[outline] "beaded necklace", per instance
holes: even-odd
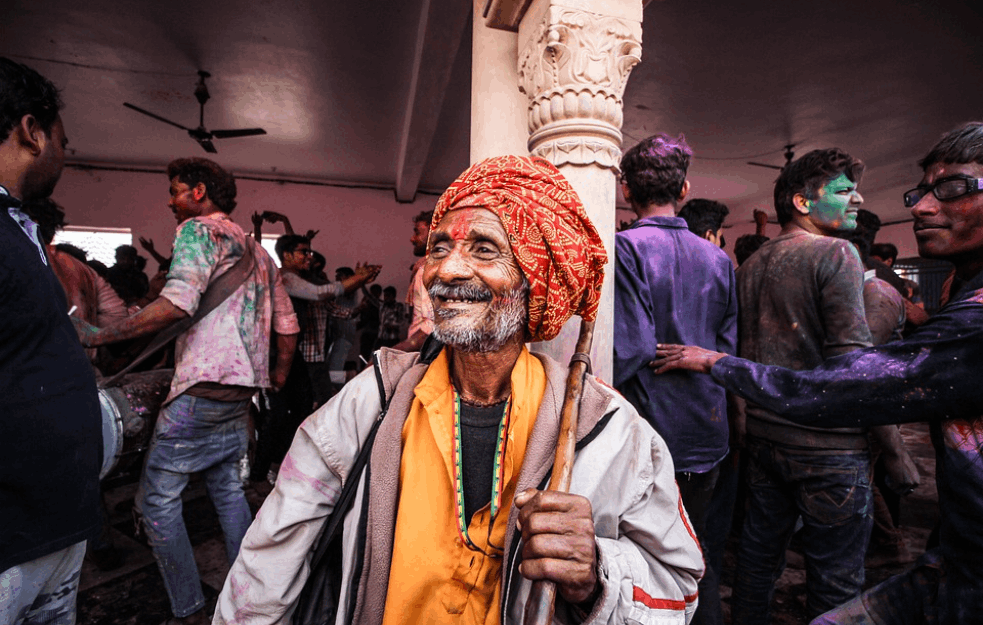
[[[499,554],[485,552],[472,541],[467,533],[468,522],[465,509],[463,487],[461,405],[460,394],[454,389],[454,444],[453,453],[455,498],[458,533],[462,541],[471,549],[492,557],[500,557]],[[499,425],[493,469],[488,538],[487,543],[490,547],[501,549],[491,544],[490,537],[497,513],[501,506],[501,501],[504,488],[504,458],[511,412],[511,395],[506,403],[503,417]]]

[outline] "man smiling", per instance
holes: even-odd
[[[871,529],[870,455],[866,430],[858,427],[827,430],[796,425],[770,410],[751,402],[747,403],[748,507],[739,554],[734,592],[734,623],[767,623],[774,582],[782,571],[785,549],[799,516],[804,520],[803,547],[807,568],[807,612],[813,617],[858,595],[864,581],[864,556]],[[836,148],[811,151],[782,169],[774,190],[776,212],[783,231],[764,245],[737,270],[740,311],[739,354],[752,361],[798,369],[816,368],[826,359],[872,345],[863,304],[863,267],[854,246],[831,235],[856,228],[856,214],[863,201],[857,189],[864,167],[862,162]],[[875,433],[885,445],[885,459],[897,483],[914,481],[913,466],[904,466],[897,428],[879,428]],[[824,496],[810,496],[820,490]]]
[[[277,483],[249,531],[219,599],[214,623],[281,623],[288,617],[309,572],[309,551],[336,502],[356,456],[384,404],[388,407],[373,444],[365,475],[355,477],[363,502],[347,513],[339,585],[337,624],[495,624],[520,622],[533,579],[551,580],[558,586],[557,619],[564,623],[683,623],[692,612],[703,561],[680,504],[670,456],[664,442],[621,397],[589,375],[585,380],[570,494],[539,491],[553,463],[567,371],[549,358],[531,355],[524,342],[553,339],[573,313],[592,320],[598,307],[605,251],[575,192],[555,167],[541,159],[508,156],[478,162],[449,187],[435,207],[423,277],[436,311],[433,339],[419,354],[381,349],[373,370],[362,373],[303,424],[281,469]]]

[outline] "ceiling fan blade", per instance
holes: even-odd
[[[217,150],[213,144],[210,138],[198,137],[194,137],[204,150],[209,153],[216,154]]]
[[[125,102],[122,104],[126,107],[165,123],[186,131],[190,131],[190,129],[184,126],[174,122],[155,114],[129,103]]]
[[[748,161],[747,164],[754,166],[762,167],[767,168],[778,170],[782,170],[783,168],[782,166],[778,166],[774,165],[755,162]]]
[[[265,130],[261,128],[250,128],[246,129],[222,130],[215,130],[211,131],[212,136],[217,139],[241,137],[263,135],[267,134]]]

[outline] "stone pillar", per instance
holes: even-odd
[[[616,187],[621,154],[622,98],[630,70],[641,60],[641,40],[642,0],[534,0],[519,24],[518,85],[528,99],[528,151],[554,163],[568,179],[583,201],[588,215],[599,231],[609,256],[592,350],[594,373],[610,383],[613,376],[613,273]],[[550,355],[563,363],[568,362],[575,345],[580,323],[568,323],[558,337],[550,342],[533,344],[533,349]]]
[[[518,33],[492,28],[486,25],[483,10],[486,0],[473,0],[472,85],[470,159],[471,164],[490,157],[508,155],[524,155],[528,153],[527,146],[528,133],[526,119],[528,100],[518,89],[518,70],[516,62],[518,55]]]

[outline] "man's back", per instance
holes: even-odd
[[[252,388],[269,387],[269,350],[271,331],[288,335],[297,331],[293,310],[273,262],[260,246],[252,245],[256,268],[236,291],[188,331],[179,336],[176,345],[176,367],[168,402],[195,384],[203,382]],[[189,314],[194,314],[208,285],[228,270],[241,258],[248,243],[244,232],[222,212],[185,221],[178,228],[171,268],[161,295]],[[278,322],[287,324],[278,328]]]
[[[708,377],[681,371],[679,375],[655,376],[647,365],[654,358],[657,343],[682,340],[718,351],[735,353],[737,328],[737,301],[734,274],[730,260],[717,246],[690,233],[683,219],[670,217],[648,217],[616,236],[615,355],[615,385],[664,438],[672,452],[677,471],[706,472],[728,452],[728,437],[725,392]]]
[[[740,335],[740,356],[757,362],[799,370],[816,368],[827,358],[871,345],[870,334],[865,321],[862,293],[863,269],[858,255],[852,245],[841,239],[800,232],[778,236],[765,244],[738,269],[737,278],[741,310]],[[755,420],[800,428],[753,404],[748,404],[748,433],[755,432]],[[775,434],[758,431],[759,435],[774,440]]]
[[[52,272],[40,257],[40,248],[25,235],[0,203],[0,307],[3,323],[0,329],[0,413],[2,433],[0,440],[0,507],[4,514],[0,526],[0,571],[54,552],[93,536],[98,530],[98,476],[101,446],[101,420],[93,372],[67,315],[64,293]]]

